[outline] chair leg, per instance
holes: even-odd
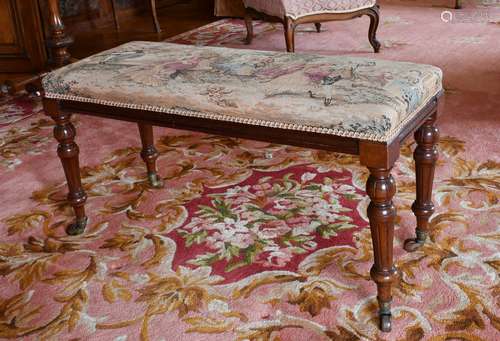
[[[58,102],[54,100],[44,99],[43,103],[44,109],[46,114],[52,117],[56,124],[54,128],[54,136],[59,143],[57,152],[62,164],[66,178],[69,192],[67,197],[68,201],[73,208],[76,218],[75,222],[66,227],[66,231],[68,235],[78,235],[84,232],[88,219],[85,213],[85,204],[87,199],[87,195],[84,190],[82,185],[79,164],[79,148],[75,142],[76,130],[70,120],[71,115],[60,111]]]
[[[429,118],[425,122],[415,134],[415,139],[417,143],[417,147],[414,152],[414,156],[416,172],[416,182],[417,190],[416,201],[412,204],[412,209],[417,219],[416,238],[405,240],[404,249],[409,252],[417,251],[425,242],[427,238],[429,227],[429,220],[434,211],[434,206],[432,200],[432,191],[435,166],[438,159],[438,154],[437,145],[439,138],[439,130],[435,125],[436,117],[436,113]]]
[[[160,177],[158,176],[156,168],[156,161],[159,155],[154,145],[153,130],[152,125],[143,123],[138,123],[139,130],[142,143],[142,147],[141,156],[147,166],[148,178],[150,185],[155,188],[159,188],[163,187],[163,183]]]
[[[296,25],[293,19],[286,17],[285,20],[284,27],[287,52],[291,52],[291,53],[295,52],[295,33]]]
[[[315,25],[317,33],[320,33],[321,31],[322,24],[320,23],[316,23],[313,25]]]
[[[116,0],[110,0],[113,13],[115,28],[118,32],[120,29],[117,13],[117,11]]]
[[[379,17],[380,19],[379,11],[379,7],[380,6],[376,5],[375,6],[367,10],[366,14],[370,17],[370,24],[368,36],[370,43],[371,44],[373,48],[375,53],[378,53],[380,49],[381,45],[379,41],[377,40],[376,35],[379,23]]]
[[[245,18],[244,18],[247,31],[247,34],[245,42],[248,46],[249,45],[252,43],[253,37],[253,19],[251,14],[247,11],[245,14]]]
[[[374,264],[370,272],[370,275],[377,285],[379,307],[380,329],[385,332],[391,331],[391,319],[392,283],[395,281],[397,273],[393,263],[393,250],[394,224],[396,216],[396,210],[392,200],[396,190],[395,182],[391,174],[391,169],[369,168],[370,172],[366,187],[366,191],[371,200],[368,210],[374,253]]]
[[[156,7],[156,0],[150,0],[150,8],[152,17],[156,32],[159,33],[161,33],[161,27],[158,19]]]

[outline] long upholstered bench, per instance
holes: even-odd
[[[82,234],[87,223],[84,206],[87,197],[82,186],[79,168],[79,149],[75,142],[75,128],[69,120],[73,112],[137,122],[143,146],[141,155],[146,164],[149,180],[154,187],[162,187],[155,164],[158,154],[154,146],[152,125],[156,125],[359,155],[361,164],[368,167],[370,173],[365,190],[371,200],[368,211],[374,250],[374,265],[370,273],[378,288],[380,326],[383,331],[391,330],[391,287],[396,278],[396,270],[393,263],[393,238],[396,210],[392,201],[396,188],[391,170],[399,156],[401,143],[413,132],[417,143],[414,155],[416,163],[416,201],[412,207],[417,219],[417,237],[406,240],[405,250],[414,251],[425,242],[430,217],[434,210],[431,196],[439,133],[435,124],[438,100],[442,92],[442,71],[434,66],[370,59],[254,51],[146,42],[131,42],[64,67],[47,75],[43,80],[45,112],[55,120],[54,136],[59,141],[58,154],[62,162],[69,189],[68,201],[74,209],[77,220],[66,229],[69,234]]]

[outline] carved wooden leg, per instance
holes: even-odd
[[[295,30],[296,26],[294,20],[288,17],[285,20],[284,26],[285,30],[285,36],[286,42],[287,52],[295,52]]]
[[[253,19],[251,14],[247,11],[245,14],[245,21],[247,32],[247,34],[245,42],[248,46],[249,45],[252,43],[253,37]]]
[[[375,5],[375,6],[367,10],[367,14],[370,18],[370,24],[368,36],[370,43],[371,44],[373,48],[375,53],[378,53],[380,49],[381,45],[379,41],[377,40],[376,35],[379,23],[379,9],[378,5]]]
[[[315,23],[315,25],[317,33],[320,33],[321,31],[322,24],[320,23]]]
[[[418,249],[424,244],[427,237],[429,226],[429,218],[434,212],[434,206],[432,200],[432,191],[435,166],[438,159],[438,155],[437,144],[439,140],[439,130],[435,125],[436,117],[436,113],[429,118],[425,122],[415,133],[415,138],[417,145],[414,154],[416,173],[416,200],[412,206],[412,209],[417,219],[416,238],[406,240],[404,247],[407,252],[412,252]]]
[[[393,247],[394,225],[396,214],[396,210],[393,204],[392,199],[396,190],[395,182],[390,173],[391,169],[369,168],[370,174],[366,187],[366,191],[371,200],[368,210],[374,253],[374,265],[370,272],[372,279],[376,282],[377,286],[379,307],[380,327],[382,331],[387,332],[391,331],[391,306],[392,296],[391,294],[392,284],[396,276],[396,270],[393,264]]]
[[[71,58],[67,48],[73,44],[73,38],[67,35],[60,13],[58,0],[48,0],[47,2],[49,18],[49,37],[45,40],[50,54],[49,63],[51,67],[58,68],[69,63]]]
[[[68,200],[74,210],[76,217],[76,221],[67,227],[66,232],[70,235],[77,235],[83,233],[88,220],[85,214],[85,204],[87,197],[82,185],[81,181],[79,165],[79,149],[74,140],[76,133],[75,126],[70,122],[71,114],[60,112],[58,102],[53,100],[44,99],[44,107],[46,114],[50,115],[56,124],[54,128],[54,135],[59,143],[57,152],[62,164],[65,174],[69,191]]]
[[[163,185],[162,179],[158,176],[156,168],[156,161],[159,155],[154,145],[153,133],[153,129],[152,125],[143,123],[138,123],[142,144],[141,156],[147,166],[148,178],[150,185],[155,188],[161,188]]]
[[[157,33],[161,33],[161,28],[157,14],[156,5],[156,0],[150,0],[150,8],[153,21],[155,28]]]

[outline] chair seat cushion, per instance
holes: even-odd
[[[52,72],[42,80],[46,98],[51,98],[152,111],[162,114],[172,114],[295,130],[315,132],[378,141],[390,141],[415,114],[442,90],[442,71],[437,67],[419,64],[339,56],[327,56],[208,47],[148,42],[131,42],[74,63]]]
[[[375,6],[377,0],[243,0],[245,6],[266,14],[272,16],[281,18],[288,17],[295,19],[309,15],[331,13],[343,13],[352,12]]]

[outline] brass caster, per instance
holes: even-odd
[[[163,188],[164,184],[162,179],[155,173],[149,173],[148,176],[148,180],[151,187],[159,189],[159,188]]]
[[[390,332],[391,330],[391,302],[379,302],[380,308],[379,313],[378,311],[379,319],[379,326],[381,331],[384,332]]]
[[[424,242],[421,242],[416,239],[417,238],[413,238],[411,239],[407,239],[404,243],[404,250],[408,252],[414,252],[420,249],[424,244]]]
[[[380,315],[380,328],[382,332],[389,332],[392,330],[391,315],[387,314],[384,314]]]
[[[86,217],[82,218],[84,219],[78,220],[74,223],[70,224],[66,229],[66,233],[69,235],[74,236],[79,235],[83,233],[86,227],[88,220],[88,218]]]
[[[427,234],[425,232],[417,230],[416,233],[417,234],[416,238],[412,238],[408,239],[404,242],[404,250],[408,252],[414,252],[421,248],[424,245],[427,238]]]

